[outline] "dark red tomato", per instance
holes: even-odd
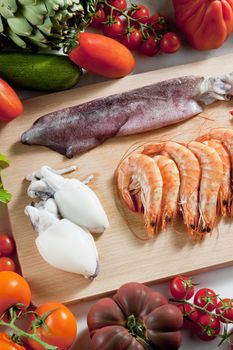
[[[211,311],[212,311],[216,308],[218,303],[218,299],[216,294],[213,290],[206,288],[204,288],[197,291],[194,297],[194,303],[195,305],[203,308],[206,307],[206,310]]]
[[[125,30],[125,27],[123,21],[118,17],[116,17],[112,19],[109,18],[109,22],[104,24],[103,29],[102,29],[105,36],[111,37],[112,38],[116,38],[124,34]]]
[[[120,39],[121,43],[125,45],[128,49],[133,50],[134,50],[138,49],[142,41],[142,35],[141,31],[135,28],[132,28],[132,31],[129,33],[125,33]]]
[[[1,233],[0,236],[0,256],[11,256],[15,251],[15,244],[13,238],[7,235],[8,234]]]
[[[143,41],[139,49],[141,53],[142,53],[147,56],[153,56],[157,54],[160,50],[159,47],[158,42],[154,36],[150,36],[149,38]]]
[[[133,8],[130,9],[130,11],[128,11],[128,15],[133,18],[142,23],[146,24],[150,15],[149,12],[149,11],[146,6],[139,4],[141,5],[133,5]],[[132,21],[132,25],[134,23],[136,23]]]
[[[178,35],[172,32],[165,33],[161,40],[160,46],[162,51],[165,53],[174,53],[178,51],[180,49],[181,45],[181,41]]]
[[[199,315],[197,311],[193,306],[186,304],[179,304],[177,307],[180,309],[183,314],[183,316],[189,319],[194,322],[198,322],[197,321],[199,317]]]
[[[0,260],[0,271],[10,271],[14,272],[16,271],[16,267],[14,262],[11,258],[7,257],[1,257]]]
[[[123,11],[127,9],[127,1],[125,0],[108,0],[108,3],[114,7],[120,10],[121,11]],[[121,15],[121,13],[119,11],[115,10],[114,9],[112,15],[114,16]],[[106,13],[109,14],[110,14],[111,10],[112,9],[108,6],[106,6]]]
[[[170,281],[170,291],[172,295],[175,299],[184,299],[189,300],[194,294],[194,288],[192,280],[186,276],[177,276]]]
[[[220,318],[223,323],[227,323],[227,320],[223,319],[226,318],[227,319],[231,322],[233,322],[233,299],[225,298],[218,303],[216,308],[216,312],[218,315],[222,315],[224,318]]]
[[[211,316],[208,314],[204,314],[198,319],[198,323],[196,329],[197,335],[201,340],[208,341],[215,339],[220,332],[221,326],[219,319],[213,316]]]
[[[100,28],[106,20],[106,15],[104,10],[103,7],[98,7],[94,17],[92,19],[91,26],[94,28]]]

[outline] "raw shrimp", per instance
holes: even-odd
[[[217,202],[219,190],[222,182],[223,176],[223,166],[221,158],[215,150],[207,145],[196,141],[192,141],[187,144],[188,148],[193,152],[200,162],[202,171],[201,176],[200,188],[199,193],[199,207],[200,215],[198,228],[198,232],[210,232],[213,228],[216,221],[217,206]]]
[[[117,170],[117,181],[118,189],[124,201],[129,209],[135,211],[136,209],[131,195],[141,191],[141,199],[143,206],[145,223],[149,237],[153,237],[158,228],[161,216],[161,206],[162,198],[163,180],[159,168],[152,158],[141,154],[136,154],[127,158],[121,162]]]
[[[158,166],[162,175],[163,183],[162,207],[163,208],[162,217],[162,229],[166,229],[167,223],[170,223],[175,217],[177,213],[178,207],[179,194],[180,184],[180,180],[179,171],[174,161],[166,156],[159,155],[154,157],[154,159]]]
[[[212,148],[217,152],[220,157],[222,161],[223,167],[223,176],[222,181],[219,192],[218,199],[218,208],[221,214],[221,215],[226,216],[229,211],[230,213],[231,193],[231,163],[229,155],[225,147],[221,142],[217,140],[212,139],[210,140],[202,142]]]
[[[184,221],[188,228],[188,232],[192,234],[197,227],[199,218],[198,201],[198,191],[200,179],[201,171],[200,165],[198,160],[192,152],[186,147],[178,143],[171,141],[162,143],[149,145],[144,148],[143,153],[152,156],[159,154],[164,153],[170,156],[175,162],[179,170],[180,176],[180,199],[181,209],[183,213]]]

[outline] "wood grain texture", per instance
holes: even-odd
[[[95,149],[81,156],[68,160],[62,156],[44,147],[22,145],[19,140],[22,132],[29,128],[36,119],[46,113],[94,99],[179,76],[194,74],[206,76],[229,72],[233,70],[232,62],[233,54],[208,60],[128,77],[82,88],[35,98],[25,101],[24,105],[25,111],[22,116],[8,124],[0,126],[1,144],[1,149],[11,161],[11,165],[4,173],[3,181],[5,186],[13,195],[13,199],[8,206],[9,214],[13,232],[16,242],[23,274],[27,279],[32,289],[32,302],[37,305],[52,299],[58,300],[62,302],[72,302],[105,294],[117,289],[121,284],[129,281],[152,282],[168,278],[179,273],[192,273],[232,263],[233,235],[231,221],[221,220],[216,230],[201,243],[195,243],[186,235],[186,230],[181,221],[177,220],[174,226],[165,232],[161,233],[152,241],[141,241],[132,233],[141,234],[143,227],[141,219],[119,208],[115,199],[113,182],[115,169],[123,155],[132,145],[153,140],[189,140],[206,132],[207,129],[218,126],[232,127],[229,112],[233,107],[233,102],[225,103],[216,103],[206,109],[209,119],[202,115],[193,118],[181,124],[151,132],[133,136],[112,139]],[[48,265],[40,256],[34,243],[35,235],[28,218],[24,214],[24,208],[30,201],[26,194],[27,183],[24,179],[26,175],[46,164],[56,169],[74,164],[79,164],[79,171],[68,176],[84,179],[88,174],[94,174],[94,179],[90,184],[99,197],[106,211],[110,221],[110,227],[103,235],[95,238],[100,258],[101,268],[99,276],[91,282],[78,275],[62,272]]]

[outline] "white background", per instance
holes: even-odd
[[[201,52],[195,51],[185,46],[178,53],[171,55],[162,55],[150,58],[138,55],[136,55],[136,67],[133,73],[134,74],[171,66],[187,63],[200,60],[204,60],[214,56],[218,56],[233,52],[233,37],[230,37],[223,47],[220,49],[207,52]],[[201,284],[199,287],[208,287],[214,289],[217,294],[221,294],[221,297],[233,297],[233,266],[194,276],[195,277],[195,281]],[[83,350],[91,350],[88,332],[86,328],[86,315],[93,302],[87,303],[83,303],[71,306],[71,308],[78,320],[78,338],[72,349]],[[181,350],[213,350],[217,348],[218,341],[212,341],[208,343],[203,342],[192,336],[185,331],[184,334],[184,338]],[[147,1],[143,0],[142,3],[147,4],[151,11],[159,10],[162,14],[166,14],[170,17],[172,17],[172,10],[171,1],[161,1],[162,4],[156,4],[155,0]],[[102,81],[105,79],[104,78],[90,74],[84,74],[79,85],[81,86]],[[153,288],[163,292],[168,296],[168,286],[166,282],[162,284],[156,285]],[[20,96],[23,98],[27,98],[41,93],[26,91],[18,91]],[[222,350],[230,349],[230,345],[226,344],[221,346]],[[232,72],[233,70],[233,62],[232,64]],[[211,259],[211,252],[209,252],[210,256]],[[129,275],[129,282],[131,279]]]

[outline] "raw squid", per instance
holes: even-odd
[[[180,122],[188,119],[203,111],[203,104],[209,104],[217,100],[227,100],[233,95],[233,72],[231,74],[208,78],[196,76],[188,76],[169,80],[161,82],[130,91],[95,100],[76,106],[63,109],[46,115],[38,119],[29,130],[23,133],[21,140],[23,144],[33,144],[46,146],[70,158],[76,154],[89,150],[99,145],[110,137],[127,135],[144,132]]]
[[[90,279],[95,278],[98,274],[99,268],[98,255],[94,239],[90,233],[66,219],[59,219],[55,200],[51,198],[46,201],[40,202],[36,206],[28,205],[25,209],[25,213],[29,216],[34,229],[38,234],[35,242],[40,254],[45,261],[56,268],[69,272],[81,274]]]
[[[104,231],[109,225],[108,219],[104,210],[96,194],[85,184],[77,179],[66,179],[51,168],[47,166],[43,166],[38,171],[32,172],[34,173],[26,178],[32,182],[28,188],[28,193],[29,197],[34,198],[46,199],[52,197],[54,198],[62,217],[67,219],[78,225],[87,229],[92,233],[103,233]],[[66,170],[59,172],[62,173],[66,172]]]

